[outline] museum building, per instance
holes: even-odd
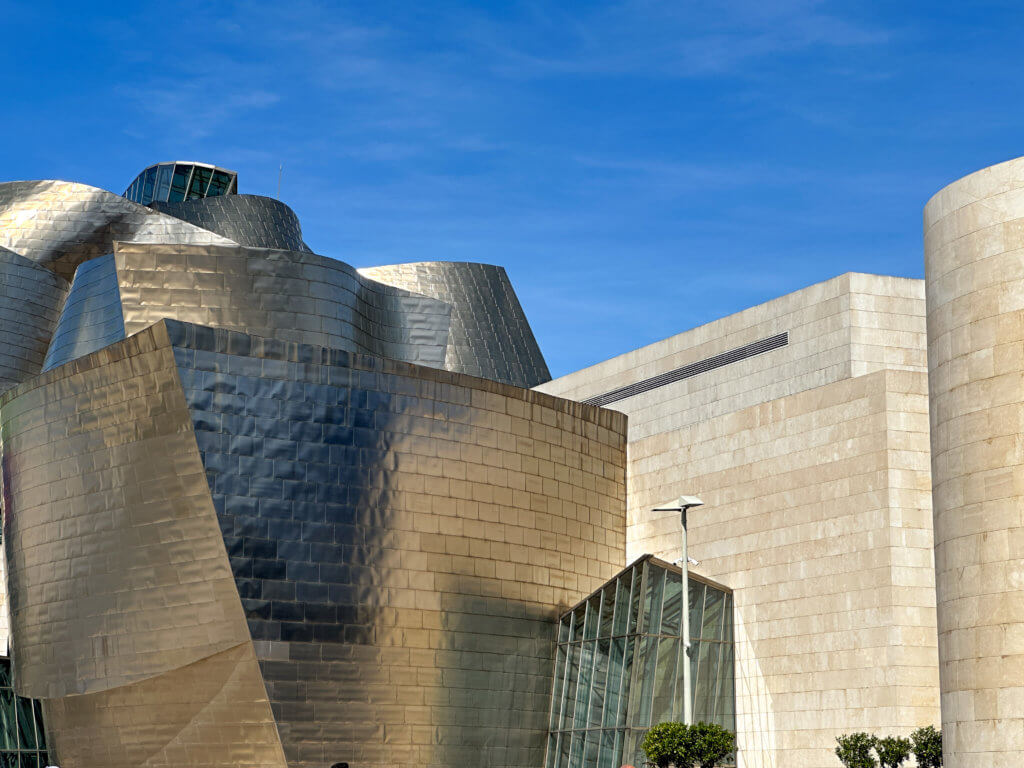
[[[926,281],[849,273],[553,380],[504,268],[482,264],[424,262],[357,269],[311,250],[295,213],[279,200],[239,193],[237,173],[200,162],[160,163],[145,169],[121,195],[70,181],[0,183],[0,392],[5,606],[0,623],[9,661],[0,670],[0,765],[65,768],[486,766],[567,768],[640,764],[639,742],[651,724],[681,717],[687,696],[695,717],[737,731],[737,766],[832,767],[835,735],[855,729],[897,734],[942,721],[948,766],[1009,766],[1020,750],[1022,557],[1017,480],[1024,277],[1014,255],[1024,243],[1024,161],[1012,161],[955,182],[926,207]],[[652,509],[685,493],[704,501],[689,517],[689,553],[681,552],[679,517]]]

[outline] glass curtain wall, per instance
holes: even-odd
[[[625,763],[644,764],[639,743],[652,724],[683,719],[683,664],[688,662],[682,647],[682,569],[648,555],[642,557],[559,620],[546,768],[618,768]],[[735,732],[732,594],[690,573],[690,582],[691,672],[694,721],[715,722]]]
[[[0,659],[0,749],[0,768],[45,768],[50,764],[47,755],[42,716],[39,702],[17,696],[12,687],[10,663],[9,659]]]
[[[136,178],[123,195],[134,202],[147,205],[152,202],[178,202],[188,199],[197,199],[228,194],[237,194],[237,173],[212,166],[188,163],[163,163],[149,167]]]

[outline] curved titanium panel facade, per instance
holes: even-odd
[[[1023,157],[976,172],[944,188],[931,199],[924,210],[930,408],[942,722],[945,765],[951,768],[1017,765],[1024,750],[1024,526],[1021,513],[1024,503],[1024,460],[1020,446],[1024,420],[1024,356],[1024,261],[1024,161]]]
[[[321,768],[343,760],[365,768],[434,765],[540,766],[544,759],[556,606],[567,606],[620,569],[624,544],[625,419],[622,415],[491,382],[408,364],[166,322],[233,567],[290,767]]]
[[[39,373],[43,365],[44,357],[69,287],[62,278],[11,251],[0,247],[0,333],[4,342],[0,345],[0,393],[5,390]]]
[[[624,544],[625,418],[620,414],[437,369],[168,321],[22,385],[0,398],[5,513],[19,692],[42,694],[54,756],[64,768],[236,765],[317,768],[343,761],[362,766],[488,765],[536,768],[543,760],[556,614],[620,569]]]
[[[126,331],[130,335],[166,317],[286,341],[315,344],[357,352],[365,352],[436,367],[443,366],[451,310],[445,303],[368,280],[347,264],[310,253],[228,246],[148,245],[117,243],[116,254]]]
[[[30,381],[0,397],[5,551],[8,559],[13,642],[17,648],[16,689],[44,699],[53,758],[67,768],[135,768],[139,766],[219,766],[240,764],[284,768],[283,756],[274,732],[269,704],[261,685],[245,618],[227,557],[166,332],[162,326]]]
[[[230,195],[173,203],[151,203],[150,207],[159,212],[185,221],[223,236],[243,246],[299,251],[311,251],[303,241],[300,222],[290,207],[273,198],[253,195]]]
[[[46,356],[42,370],[47,371],[75,359],[89,354],[124,338],[125,332],[116,269],[113,255],[96,258],[84,263],[78,267]]]
[[[0,183],[0,247],[5,247],[54,272],[66,280],[71,280],[78,265],[93,258],[112,253],[115,240],[144,242],[229,243],[227,239],[172,217],[166,216],[107,191],[78,183],[47,180]]]
[[[467,262],[423,262],[359,269],[360,273],[372,279],[444,301],[452,305],[452,320],[445,360],[445,369],[528,388],[547,382],[552,377],[506,272],[502,267]]]

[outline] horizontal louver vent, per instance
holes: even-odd
[[[602,406],[630,397],[733,363],[788,345],[788,331],[760,340],[752,343],[681,367],[659,375],[582,401],[587,404]]]

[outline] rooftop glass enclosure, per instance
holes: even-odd
[[[645,554],[559,620],[546,768],[618,768],[625,763],[641,766],[645,758],[639,748],[644,734],[654,723],[683,720],[683,665],[687,655],[681,652],[682,569]],[[690,657],[694,722],[713,722],[735,732],[733,593],[691,572],[689,578],[691,650]]]
[[[179,162],[156,164],[144,170],[132,183],[123,195],[130,200],[147,205],[153,201],[172,202],[231,194],[237,194],[237,173],[208,164]]]

